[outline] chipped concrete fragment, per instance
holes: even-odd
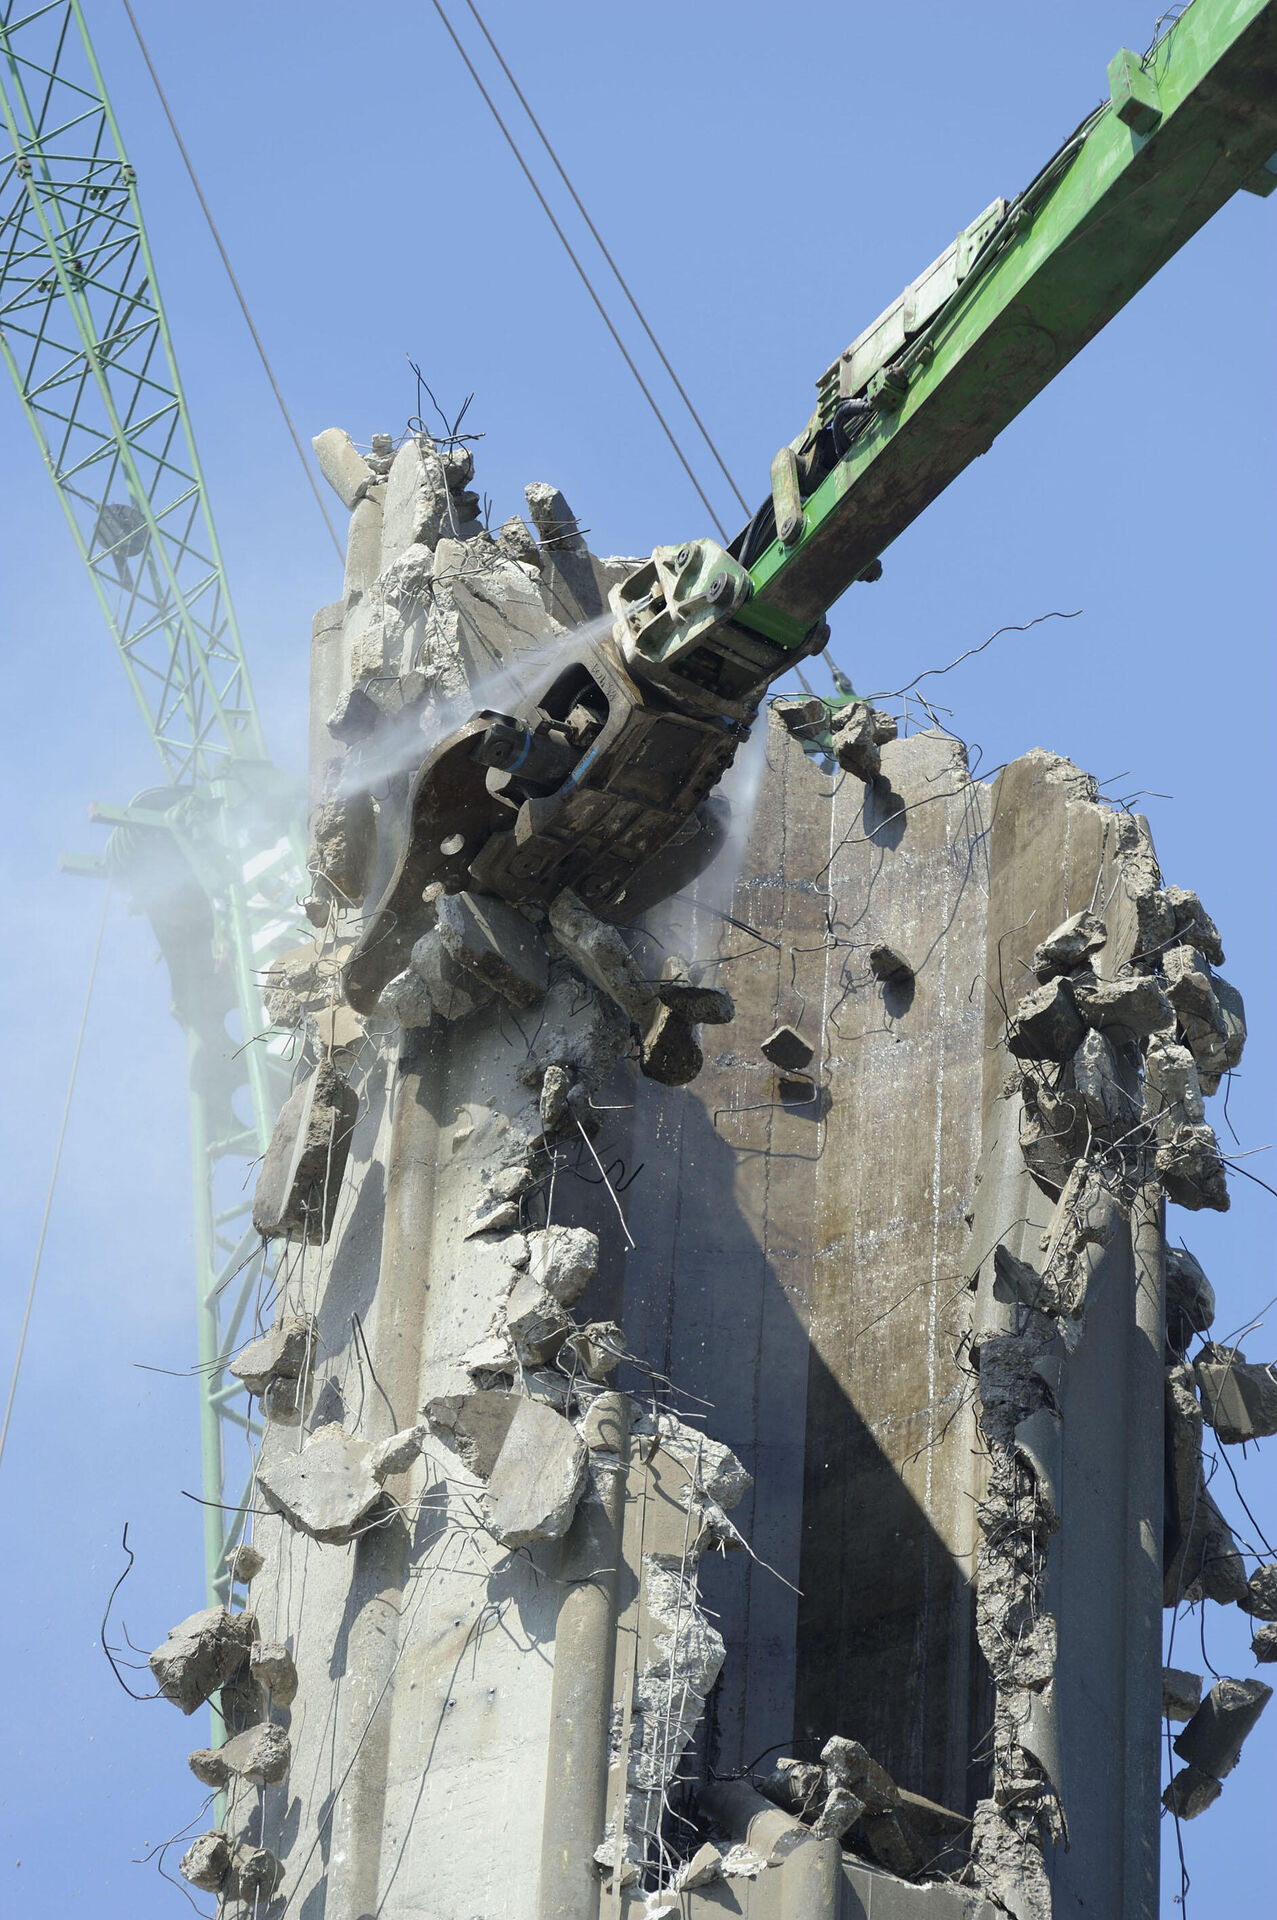
[[[533,482],[527,485],[524,490],[530,513],[542,546],[559,553],[585,553],[586,540],[578,530],[578,522],[560,490],[548,483]]]
[[[1270,1622],[1260,1626],[1251,1642],[1251,1649],[1258,1663],[1268,1663],[1277,1662],[1277,1623]]]
[[[390,1477],[406,1470],[420,1454],[424,1430],[415,1426],[396,1432],[374,1445],[370,1459],[370,1468],[373,1476],[380,1484]]]
[[[585,1483],[588,1459],[587,1448],[570,1421],[543,1401],[519,1397],[487,1482],[486,1500],[490,1530],[503,1545],[515,1550],[539,1540],[561,1539],[570,1524]]]
[[[1262,1681],[1222,1678],[1213,1685],[1205,1699],[1173,1743],[1177,1755],[1216,1780],[1224,1780],[1239,1762],[1242,1746],[1272,1696],[1273,1689]]]
[[[264,1557],[257,1548],[250,1543],[241,1543],[227,1557],[227,1570],[232,1584],[246,1584],[252,1581],[264,1566]]]
[[[359,1106],[358,1096],[327,1059],[306,1078],[284,1104],[275,1125],[257,1185],[252,1214],[254,1229],[265,1238],[303,1239],[313,1244],[326,1241],[333,1223]]]
[[[821,1751],[821,1762],[830,1781],[853,1790],[870,1813],[881,1813],[896,1809],[899,1803],[899,1791],[887,1770],[874,1760],[862,1743],[853,1739],[835,1735],[828,1739]]]
[[[525,1365],[538,1366],[553,1358],[574,1325],[563,1306],[543,1287],[529,1275],[522,1275],[514,1286],[506,1306],[505,1328],[517,1356]]]
[[[1167,1297],[1167,1339],[1174,1352],[1184,1354],[1194,1337],[1204,1337],[1215,1319],[1216,1303],[1213,1288],[1196,1258],[1184,1248],[1168,1247],[1165,1254]]]
[[[1070,985],[1075,1003],[1087,1025],[1100,1029],[1122,1028],[1128,1034],[1142,1037],[1171,1027],[1175,1015],[1157,980],[1148,975],[1130,974],[1102,981],[1086,973],[1071,978]]]
[[[1103,920],[1090,911],[1082,911],[1065,920],[1035,949],[1031,963],[1036,978],[1044,983],[1056,975],[1070,973],[1087,964],[1091,956],[1105,945],[1108,931]]]
[[[857,701],[838,711],[833,717],[831,735],[834,754],[839,766],[867,784],[872,783],[881,772],[881,752],[876,738],[873,713],[866,703]]]
[[[1074,1054],[1083,1040],[1085,1027],[1069,984],[1060,979],[1053,979],[1026,995],[1018,1004],[1011,1018],[1011,1029],[1007,1044],[1011,1054],[1022,1059],[1064,1061]]]
[[[586,1323],[567,1336],[562,1350],[572,1355],[588,1379],[598,1382],[606,1380],[626,1354],[623,1330],[617,1322],[609,1320]]]
[[[760,1053],[783,1072],[802,1072],[809,1066],[814,1057],[814,1050],[792,1026],[780,1025],[760,1044]]]
[[[1168,1811],[1182,1820],[1194,1819],[1218,1799],[1222,1791],[1221,1783],[1212,1776],[1191,1765],[1176,1773],[1163,1792],[1162,1803]]]
[[[348,433],[341,429],[330,428],[313,437],[312,444],[322,474],[336,492],[346,508],[351,511],[378,477],[355,447]]]
[[[599,1237],[589,1229],[559,1225],[553,1225],[543,1229],[532,1230],[527,1235],[529,1275],[564,1306],[571,1306],[583,1293],[597,1272],[599,1259]]]
[[[874,977],[882,983],[902,985],[912,981],[915,976],[911,963],[893,947],[885,943],[879,943],[870,948],[868,957],[870,969]]]
[[[411,950],[410,967],[422,980],[427,990],[432,1007],[441,1019],[448,1022],[461,1021],[493,1000],[493,991],[477,975],[454,960],[437,929],[432,928],[418,939]]]
[[[1240,1350],[1210,1346],[1198,1357],[1195,1372],[1204,1417],[1224,1444],[1237,1444],[1277,1434],[1277,1369],[1271,1364],[1248,1364]]]
[[[1213,988],[1224,1026],[1223,1058],[1226,1069],[1235,1068],[1240,1064],[1247,1036],[1247,1028],[1243,997],[1228,981],[1217,974],[1213,978]]]
[[[721,1877],[723,1855],[717,1847],[707,1842],[699,1848],[693,1856],[678,1869],[671,1883],[672,1890],[679,1893],[706,1887]]]
[[[1075,1089],[1079,1095],[1091,1126],[1103,1132],[1121,1135],[1130,1127],[1139,1111],[1122,1082],[1116,1055],[1109,1041],[1102,1031],[1092,1028],[1073,1057],[1072,1069]]]
[[[643,1040],[640,1053],[640,1063],[643,1074],[659,1084],[670,1086],[685,1086],[698,1075],[704,1063],[703,1055],[693,1027],[683,1013],[661,1003],[657,1009]]]
[[[1268,1563],[1256,1567],[1249,1576],[1246,1595],[1239,1599],[1238,1604],[1242,1610],[1253,1617],[1270,1622],[1277,1622],[1277,1563]]]
[[[284,1642],[258,1642],[254,1647],[250,1656],[250,1671],[259,1684],[269,1689],[272,1705],[282,1708],[290,1707],[298,1691],[298,1674],[291,1654]]]
[[[733,1509],[753,1484],[753,1479],[730,1448],[667,1412],[644,1409],[635,1413],[632,1422],[632,1433],[644,1439],[659,1437],[661,1449],[683,1469],[692,1487],[728,1510]]]
[[[1033,1805],[1001,1807],[995,1800],[987,1799],[977,1802],[972,1825],[972,1866],[976,1887],[1017,1920],[1052,1920],[1053,1903],[1044,1861],[1043,1840]]]
[[[818,1839],[828,1838],[841,1839],[845,1832],[861,1818],[865,1811],[864,1804],[852,1789],[842,1785],[835,1785],[828,1790],[822,1806],[811,1823],[812,1835]]]
[[[602,992],[608,995],[637,1027],[646,1028],[658,1010],[657,997],[619,931],[598,918],[571,889],[564,889],[549,906],[549,923],[556,940],[578,971]]]
[[[230,1777],[230,1771],[220,1749],[199,1749],[191,1752],[188,1756],[189,1769],[201,1783],[219,1791],[225,1787]]]
[[[328,788],[311,818],[307,864],[318,897],[331,896],[339,910],[361,905],[368,892],[376,859],[376,814],[371,794],[361,790],[332,789],[342,763],[337,762],[326,784]]]
[[[258,1467],[258,1482],[266,1501],[298,1530],[325,1544],[346,1544],[362,1527],[382,1497],[381,1487],[371,1471],[372,1446],[347,1434],[340,1425],[334,1423],[316,1429],[298,1452],[291,1448],[264,1455]]]
[[[539,1096],[539,1114],[542,1125],[548,1133],[557,1128],[564,1118],[568,1107],[568,1096],[573,1081],[566,1067],[559,1064],[551,1064],[544,1069]]]
[[[1166,1413],[1167,1477],[1164,1602],[1168,1606],[1194,1603],[1204,1595],[1222,1604],[1238,1601],[1248,1592],[1244,1563],[1231,1533],[1205,1483],[1201,1456],[1202,1416],[1194,1389],[1193,1370],[1183,1363],[1166,1369]]]
[[[1164,1115],[1171,1126],[1184,1123],[1201,1124],[1205,1118],[1202,1088],[1192,1053],[1163,1034],[1157,1034],[1150,1039],[1145,1055],[1146,1106],[1151,1116],[1158,1119]]]
[[[654,991],[664,1005],[681,1014],[691,1024],[727,1024],[735,1018],[735,1007],[731,996],[724,988],[703,984],[698,975],[678,955],[669,955],[663,963],[661,978]]]
[[[216,1892],[221,1890],[230,1866],[231,1852],[228,1837],[224,1831],[216,1830],[197,1836],[179,1862],[179,1871],[189,1884],[203,1891]]]
[[[488,1480],[519,1403],[519,1397],[511,1392],[494,1389],[485,1389],[466,1395],[437,1397],[428,1402],[423,1411],[432,1432],[460,1457],[467,1470],[481,1480]]]
[[[269,1900],[283,1879],[283,1865],[269,1849],[241,1842],[232,1851],[225,1891],[233,1898],[252,1903],[254,1907]]]
[[[219,1755],[228,1773],[257,1786],[276,1784],[286,1776],[291,1756],[291,1747],[288,1735],[283,1727],[269,1721],[264,1721],[235,1736],[219,1750]]]
[[[316,1323],[312,1315],[287,1315],[263,1337],[244,1348],[229,1365],[229,1371],[241,1380],[250,1393],[262,1396],[275,1378],[297,1379],[316,1354],[318,1336]]]
[[[258,1631],[255,1616],[249,1613],[232,1614],[221,1606],[200,1610],[171,1629],[165,1641],[148,1656],[148,1663],[161,1694],[189,1716],[246,1662]]]
[[[1188,945],[1169,949],[1162,957],[1166,995],[1192,1042],[1194,1033],[1199,1030],[1223,1036],[1225,1030],[1222,1015],[1214,989],[1209,967],[1196,950]]]
[[[429,1027],[434,1017],[434,1007],[428,987],[421,975],[412,968],[408,968],[391,978],[379,994],[376,1005],[377,1014],[393,1021],[406,1030]]]
[[[757,1781],[759,1790],[769,1799],[797,1817],[805,1820],[813,1816],[820,1807],[826,1791],[824,1771],[819,1765],[789,1757],[780,1757],[775,1762],[769,1774]]]
[[[503,553],[511,560],[532,567],[541,567],[541,555],[537,542],[527,524],[520,515],[512,515],[502,523],[497,532],[497,543]]]
[[[1167,887],[1163,897],[1173,913],[1176,934],[1185,943],[1198,949],[1212,966],[1222,965],[1225,958],[1217,926],[1203,908],[1196,892],[1178,887]]]
[[[1165,1719],[1180,1722],[1188,1722],[1201,1705],[1202,1677],[1188,1671],[1163,1666],[1162,1673],[1162,1714]]]
[[[515,907],[493,895],[463,892],[441,896],[436,907],[438,935],[452,958],[518,1008],[530,1008],[543,998],[549,985],[548,960],[541,938],[530,920]]]
[[[1230,1201],[1225,1172],[1214,1131],[1209,1125],[1185,1125],[1177,1127],[1157,1151],[1155,1161],[1156,1171],[1169,1199],[1189,1210],[1211,1209],[1229,1211]]]

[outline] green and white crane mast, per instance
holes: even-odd
[[[304,868],[295,789],[269,762],[130,166],[78,0],[26,5],[0,4],[0,105],[13,154],[0,172],[0,347],[101,610],[160,757],[163,782],[127,807],[97,806],[95,818],[115,828],[104,860],[63,860],[71,870],[112,876],[152,921],[171,974],[174,1011],[188,1038],[194,1181],[198,1346],[206,1573],[210,1600],[229,1597],[227,1555],[242,1530],[256,1429],[247,1395],[225,1365],[250,1325],[263,1271],[244,1188],[249,1165],[263,1152],[290,1078],[283,1039],[243,1046],[266,1028],[260,984],[264,969],[297,940],[295,904]],[[232,1444],[244,1463],[236,1484],[229,1480]]]
[[[1121,49],[1108,66],[1108,94],[1017,198],[995,201],[820,377],[816,409],[801,432],[773,458],[770,493],[745,529],[725,547],[705,538],[662,548],[611,593],[614,630],[517,713],[476,715],[427,759],[414,784],[410,831],[397,872],[346,968],[346,996],[367,1012],[421,930],[421,889],[477,887],[516,901],[547,902],[568,885],[600,912],[630,916],[636,897],[660,892],[660,853],[678,840],[680,883],[687,878],[688,821],[701,821],[706,858],[715,838],[705,802],[749,730],[769,685],[826,644],[825,612],[851,583],[878,577],[884,550],[1238,189],[1265,196],[1277,188],[1277,4],[1272,0],[1196,0],[1143,57]],[[855,697],[847,683],[807,725],[806,747],[827,753],[832,716]],[[1106,410],[1113,458],[1138,463],[1116,406]]]

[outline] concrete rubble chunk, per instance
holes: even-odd
[[[567,1068],[559,1064],[551,1064],[544,1069],[538,1103],[541,1123],[548,1133],[557,1128],[565,1117],[568,1107],[568,1098],[572,1083],[572,1077]]]
[[[1239,1444],[1277,1434],[1277,1369],[1271,1364],[1247,1363],[1241,1354],[1220,1359],[1211,1350],[1198,1357],[1195,1372],[1204,1417],[1224,1444]]]
[[[245,1347],[230,1364],[229,1371],[242,1381],[250,1393],[262,1395],[274,1378],[298,1379],[308,1364],[312,1364],[317,1350],[318,1332],[314,1317],[310,1315],[286,1315],[264,1336]]]
[[[246,1662],[259,1629],[252,1613],[232,1614],[221,1606],[200,1610],[171,1629],[166,1640],[149,1655],[148,1663],[161,1694],[189,1716]]]
[[[1064,1062],[1076,1052],[1085,1035],[1085,1025],[1074,999],[1070,985],[1061,979],[1054,979],[1029,993],[1019,1002],[1011,1018],[1011,1031],[1007,1042],[1010,1052],[1018,1058]]]
[[[684,1469],[692,1486],[726,1509],[732,1510],[753,1484],[753,1479],[730,1448],[667,1412],[659,1412],[654,1418],[648,1409],[634,1416],[632,1432],[644,1438],[659,1437],[661,1448]]]
[[[370,1460],[370,1467],[374,1478],[383,1484],[387,1478],[407,1470],[422,1451],[423,1430],[418,1425],[394,1433],[374,1445]]]
[[[1260,1626],[1251,1641],[1251,1649],[1257,1662],[1266,1664],[1277,1662],[1277,1623],[1270,1622]]]
[[[704,1058],[694,1027],[684,1014],[663,1004],[658,1006],[649,1027],[644,1035],[640,1052],[640,1067],[645,1077],[665,1086],[683,1086],[695,1079],[703,1067]]]
[[[586,1479],[588,1454],[584,1443],[569,1420],[542,1401],[519,1397],[487,1482],[487,1505],[490,1530],[502,1544],[514,1550],[541,1540],[562,1538],[571,1522]]]
[[[830,726],[830,710],[823,699],[816,695],[793,696],[781,695],[772,697],[769,703],[771,711],[790,735],[799,740],[811,740],[823,733]]]
[[[1277,1563],[1267,1563],[1255,1568],[1249,1576],[1246,1595],[1237,1602],[1242,1610],[1253,1617],[1270,1622],[1277,1622]]]
[[[615,1320],[589,1322],[570,1333],[564,1343],[564,1351],[571,1355],[590,1380],[602,1382],[613,1372],[626,1353],[623,1329]]]
[[[802,1072],[809,1066],[814,1057],[814,1050],[792,1026],[780,1025],[760,1044],[760,1053],[783,1072]]]
[[[358,1097],[330,1061],[325,1060],[303,1081],[285,1103],[276,1122],[257,1185],[252,1211],[253,1227],[264,1238],[301,1239],[313,1244],[327,1241],[334,1220],[359,1106]]]
[[[1215,1318],[1216,1302],[1213,1287],[1196,1258],[1186,1249],[1170,1246],[1165,1253],[1167,1296],[1167,1338],[1174,1352],[1184,1354],[1194,1338],[1206,1335]]]
[[[932,1851],[913,1827],[912,1823],[899,1808],[889,1813],[867,1814],[862,1818],[862,1831],[871,1855],[886,1870],[904,1880],[920,1871]]]
[[[283,1881],[283,1866],[276,1856],[267,1848],[240,1843],[232,1851],[225,1890],[231,1897],[257,1905],[259,1901],[268,1900]]]
[[[875,732],[873,711],[866,704],[857,700],[833,715],[831,735],[834,754],[839,767],[870,785],[881,773],[881,751]]]
[[[258,1786],[278,1784],[286,1775],[291,1757],[291,1746],[288,1734],[283,1727],[269,1721],[264,1721],[235,1736],[220,1749],[220,1756],[229,1774]]]
[[[1165,1543],[1164,1604],[1194,1603],[1204,1595],[1222,1605],[1242,1600],[1248,1591],[1245,1566],[1233,1536],[1205,1483],[1201,1456],[1202,1416],[1195,1392],[1192,1367],[1180,1363],[1166,1369],[1166,1400],[1167,1490]]]
[[[371,1471],[372,1446],[347,1434],[339,1424],[331,1423],[312,1432],[299,1452],[290,1446],[261,1459],[257,1481],[268,1504],[283,1515],[291,1526],[322,1543],[344,1544],[363,1531],[374,1508],[382,1500],[382,1488]]]
[[[1162,957],[1166,995],[1192,1044],[1195,1035],[1209,1033],[1223,1037],[1225,1031],[1222,1013],[1215,993],[1210,969],[1198,951],[1190,946],[1177,946],[1166,951]]]
[[[821,1766],[789,1757],[779,1757],[770,1772],[757,1781],[759,1791],[772,1801],[797,1817],[805,1820],[814,1817],[821,1805],[826,1792],[825,1774]]]
[[[885,943],[878,943],[871,948],[868,956],[870,969],[875,979],[885,984],[904,984],[913,980],[915,976],[911,963],[893,947]]]
[[[720,1878],[723,1864],[723,1855],[717,1847],[707,1842],[701,1846],[689,1860],[679,1867],[671,1883],[672,1889],[680,1893],[708,1886]]]
[[[549,985],[548,957],[537,929],[519,909],[493,895],[464,892],[441,896],[437,903],[437,932],[452,959],[478,977],[516,1008],[527,1009],[543,999]]]
[[[1141,1037],[1172,1027],[1174,1015],[1169,1002],[1155,979],[1151,975],[1131,974],[1102,981],[1083,972],[1071,978],[1070,985],[1075,1003],[1087,1024],[1099,1029],[1121,1028],[1131,1035]]]
[[[230,1866],[231,1852],[228,1837],[224,1831],[214,1830],[197,1836],[179,1862],[179,1871],[189,1884],[203,1891],[216,1892],[221,1890]]]
[[[264,1711],[264,1702],[262,1692],[251,1671],[251,1667],[246,1663],[222,1685],[217,1696],[217,1704],[228,1733],[236,1734],[258,1723]]]
[[[816,1839],[840,1839],[865,1813],[864,1804],[852,1789],[843,1784],[830,1787],[818,1812],[811,1822],[811,1831]]]
[[[298,1691],[298,1676],[292,1655],[284,1642],[259,1642],[254,1646],[250,1659],[250,1671],[259,1684],[268,1689],[273,1705],[282,1708],[290,1707]]]
[[[876,1814],[894,1810],[899,1805],[899,1792],[889,1772],[873,1759],[860,1741],[835,1735],[828,1739],[821,1751],[821,1762],[831,1782],[851,1788],[864,1804],[867,1811]]]
[[[312,444],[321,472],[348,510],[353,510],[368,488],[378,477],[355,447],[350,435],[340,428],[330,428],[313,437]]]
[[[541,563],[540,549],[534,536],[521,515],[512,515],[504,521],[498,529],[497,538],[498,546],[506,557],[523,565],[539,567]]]
[[[1181,1820],[1193,1820],[1218,1799],[1222,1791],[1221,1782],[1198,1768],[1190,1765],[1175,1774],[1163,1793],[1162,1802],[1166,1809]]]
[[[352,746],[368,738],[375,730],[382,718],[381,709],[362,686],[356,685],[342,693],[326,722],[327,730],[344,745]]]
[[[568,888],[556,896],[549,909],[549,923],[557,942],[580,973],[619,1006],[637,1027],[647,1027],[659,1007],[657,998],[620,932],[600,919]]]
[[[527,485],[524,490],[530,514],[543,547],[562,553],[585,553],[587,543],[578,529],[578,522],[562,493],[549,483],[534,482]]]
[[[1087,964],[1091,956],[1105,945],[1108,937],[1105,922],[1091,911],[1082,911],[1065,920],[1035,949],[1031,963],[1036,979],[1044,983],[1054,976],[1070,973]]]
[[[201,1783],[219,1791],[225,1787],[230,1777],[230,1771],[220,1749],[200,1749],[191,1752],[188,1756],[189,1769]]]
[[[1167,887],[1164,894],[1167,903],[1173,913],[1176,933],[1184,943],[1196,947],[1213,967],[1222,965],[1225,958],[1218,930],[1213,921],[1203,908],[1196,892],[1178,887]]]
[[[1074,1085],[1092,1127],[1104,1133],[1120,1135],[1125,1133],[1137,1117],[1138,1108],[1123,1084],[1116,1054],[1106,1035],[1098,1029],[1090,1029],[1074,1056],[1072,1066]]]
[[[263,1554],[251,1543],[242,1543],[230,1553],[227,1559],[227,1570],[233,1584],[246,1584],[252,1581],[262,1569],[264,1562]]]
[[[898,735],[898,723],[895,716],[886,710],[871,709],[871,724],[875,743],[881,747],[897,739]]]
[[[332,899],[339,911],[360,905],[368,893],[376,857],[376,812],[371,795],[363,790],[331,790],[331,782],[340,776],[341,762],[336,762],[328,778],[330,787],[311,816],[307,864],[317,896]]]
[[[519,1395],[493,1388],[462,1395],[437,1397],[426,1404],[424,1412],[431,1431],[460,1457],[467,1470],[477,1478],[485,1481],[489,1478],[519,1403]]]
[[[434,1012],[443,1020],[451,1023],[460,1021],[493,1002],[493,991],[477,975],[454,960],[436,928],[432,928],[418,939],[411,950],[410,965],[426,985]]]
[[[1220,975],[1216,974],[1213,979],[1215,997],[1224,1023],[1223,1056],[1226,1068],[1235,1068],[1240,1064],[1247,1036],[1244,1002],[1240,993]]]
[[[679,956],[669,955],[663,964],[661,978],[655,989],[657,996],[664,1005],[679,1013],[691,1024],[727,1024],[735,1018],[735,1007],[731,995],[721,987],[703,984],[698,975]]]
[[[529,1275],[521,1275],[510,1294],[505,1310],[505,1328],[519,1360],[526,1366],[540,1366],[556,1355],[573,1325],[570,1316],[558,1300]]]
[[[1172,1041],[1166,1035],[1156,1034],[1149,1041],[1144,1061],[1147,1108],[1153,1117],[1167,1116],[1168,1124],[1202,1124],[1205,1118],[1203,1091],[1196,1064],[1190,1050]]]
[[[1239,1762],[1242,1746],[1272,1696],[1272,1688],[1260,1680],[1219,1679],[1172,1745],[1182,1759],[1217,1780],[1224,1780]]]
[[[376,1007],[377,1015],[393,1021],[405,1030],[429,1027],[434,1019],[435,1008],[428,987],[420,974],[410,967],[391,978],[378,996]]]
[[[564,1306],[570,1306],[582,1295],[598,1270],[599,1256],[599,1237],[589,1229],[559,1225],[554,1225],[527,1233],[529,1276]]]
[[[1156,1171],[1169,1199],[1189,1210],[1229,1210],[1230,1201],[1225,1172],[1214,1131],[1209,1125],[1186,1125],[1177,1128],[1157,1150],[1155,1161]]]
[[[1164,1718],[1178,1722],[1188,1722],[1201,1705],[1202,1677],[1188,1671],[1163,1666],[1162,1675],[1162,1713]]]

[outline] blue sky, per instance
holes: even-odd
[[[862,687],[893,687],[1010,623],[1080,607],[1079,620],[1007,637],[936,687],[988,768],[1036,744],[1066,752],[1123,796],[1145,789],[1167,879],[1197,888],[1219,924],[1252,1032],[1227,1116],[1245,1152],[1273,1140],[1271,788],[1274,201],[1238,196],[885,557],[885,577],[835,610],[833,651]],[[806,418],[821,370],[995,195],[1020,189],[1101,94],[1111,53],[1148,44],[1156,10],[1118,0],[987,0],[979,7],[649,0],[641,10],[562,0],[552,11],[489,0],[488,20],[748,497],[763,494],[771,454]],[[635,552],[706,531],[705,516],[425,0],[356,7],[330,0],[223,0],[215,9],[134,2],[300,428],[398,432],[416,405],[408,352],[447,404],[474,392],[478,483],[504,519],[534,478],[560,484],[600,552]],[[131,1705],[95,1646],[126,1518],[138,1557],[122,1612],[144,1645],[201,1602],[197,1435],[192,1387],[133,1364],[184,1369],[194,1357],[183,1048],[148,927],[113,908],[17,1411],[0,1483],[10,1568],[2,1605],[9,1717],[0,1819],[0,1906],[37,1920],[83,1911],[141,1920],[181,1910],[181,1895],[132,1859],[182,1825],[198,1803],[184,1756],[203,1734],[165,1704]],[[101,846],[85,810],[154,783],[155,760],[13,396],[0,395],[0,518],[8,553],[4,877],[10,1032],[4,1126],[5,1243],[0,1358],[8,1374],[97,918],[96,886],[58,875],[57,853]],[[338,570],[116,0],[86,4],[140,189],[266,727],[277,759],[301,766],[311,612],[341,591]],[[1277,1711],[1260,1728],[1218,1805],[1186,1831],[1193,1920],[1266,1910]],[[1230,1215],[1171,1216],[1215,1281],[1221,1337],[1266,1309],[1276,1199],[1239,1176]],[[1205,1649],[1220,1672],[1253,1672],[1243,1621],[1209,1611]],[[1277,1526],[1272,1455],[1237,1464],[1258,1520]],[[1200,1667],[1194,1620],[1181,1627],[1176,1658]],[[1247,1338],[1252,1359],[1275,1352],[1268,1326]],[[1277,1185],[1274,1153],[1243,1162]]]

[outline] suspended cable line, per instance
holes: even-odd
[[[630,287],[580,198],[557,153],[532,109],[473,0],[465,1],[575,204],[695,424],[747,518],[752,511],[697,410],[670,362]]]
[[[147,45],[129,0],[122,1],[167,120],[249,331],[302,466],[339,558],[344,566],[345,554],[290,413],[205,196],[188,151],[179,130]]]
[[[60,1165],[106,924],[111,892],[109,880],[105,886],[102,910],[98,925],[80,1023],[74,1050],[67,1090],[34,1261],[0,1435],[0,1460],[2,1460],[14,1404]]]
[[[569,241],[503,118],[455,31],[439,0],[432,0],[434,8],[484,100],[621,354],[723,541],[729,537],[682,449],[680,444],[619,334],[589,276]]]

